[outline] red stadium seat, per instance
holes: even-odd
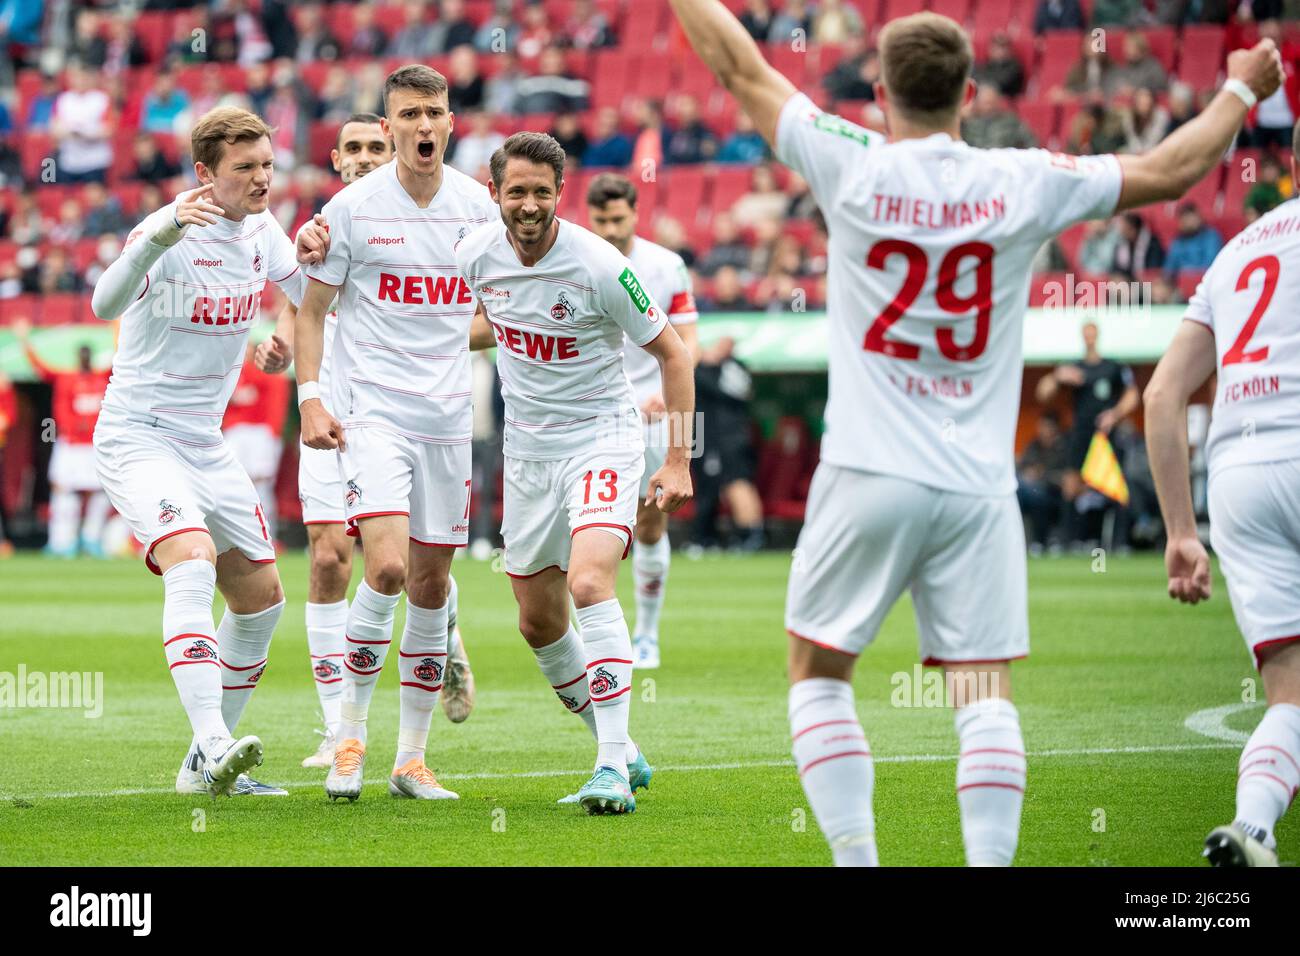
[[[308,160],[313,164],[330,168],[330,154],[337,141],[338,124],[331,121],[317,121],[310,124],[309,133]]]
[[[707,173],[703,166],[688,166],[671,167],[663,178],[662,187],[663,202],[660,211],[674,218],[685,227],[689,228],[698,222],[701,213],[705,208],[705,197],[707,182]]]
[[[140,40],[150,63],[161,63],[164,58],[167,47],[173,38],[176,15],[169,11],[142,11],[134,23],[132,32]]]
[[[1224,56],[1225,37],[1223,28],[1215,25],[1188,25],[1183,31],[1180,48],[1179,79],[1198,90],[1208,89],[1216,85]]]
[[[730,210],[740,198],[749,192],[752,174],[749,167],[723,166],[711,166],[712,182],[710,197],[710,207],[714,212]]]
[[[804,87],[809,67],[809,55],[806,50],[798,50],[787,44],[769,45],[764,51],[769,63],[792,82],[797,87]]]
[[[1225,244],[1233,238],[1246,227],[1247,222],[1244,214],[1239,211],[1226,211],[1210,222],[1219,232],[1221,238]]]
[[[806,479],[816,464],[817,450],[806,421],[802,417],[790,415],[778,419],[772,437],[762,446],[756,478],[757,487],[764,502],[764,510],[771,517],[789,520],[803,520],[807,489]]]
[[[640,53],[629,59],[628,92],[635,96],[664,100],[672,89],[672,77],[664,58],[658,54]]]
[[[43,183],[42,174],[44,160],[55,157],[56,147],[54,137],[48,133],[29,131],[19,137],[18,144],[24,178],[31,183]]]
[[[593,55],[591,78],[591,97],[593,110],[608,107],[621,108],[627,85],[628,61],[624,51],[617,49],[599,51]]]
[[[925,7],[925,0],[884,0],[880,16],[880,23],[883,24],[897,18],[914,14],[922,11]]]
[[[1264,151],[1256,149],[1238,149],[1230,159],[1224,163],[1224,197],[1222,207],[1224,214],[1241,214],[1248,194],[1260,179],[1260,164]]]
[[[0,310],[0,324],[10,324],[25,318],[30,324],[38,324],[40,320],[41,306],[41,296],[34,294],[24,294],[4,301],[4,308]]]
[[[1079,253],[1085,236],[1086,224],[1080,223],[1064,231],[1059,237],[1059,244],[1068,264],[1068,268],[1073,269],[1077,268]]]
[[[1177,284],[1179,292],[1184,298],[1189,300],[1194,293],[1204,273],[1198,271],[1196,272],[1179,272],[1177,279]]]
[[[1055,104],[1042,100],[1025,97],[1017,105],[1017,111],[1021,119],[1037,138],[1040,146],[1047,147],[1054,142],[1057,128],[1058,111]]]
[[[931,0],[930,9],[934,12],[946,16],[960,23],[966,23],[970,0]]]
[[[82,308],[81,297],[74,293],[56,293],[42,297],[39,320],[39,324],[49,326],[77,324],[82,314]]]
[[[1066,31],[1047,33],[1043,39],[1043,51],[1041,64],[1033,77],[1040,96],[1056,86],[1063,86],[1070,70],[1079,59],[1084,35],[1080,32]]]
[[[1177,39],[1174,29],[1166,26],[1143,29],[1139,31],[1147,40],[1152,54],[1156,57],[1167,72],[1173,73]]]

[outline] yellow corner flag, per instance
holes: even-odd
[[[1122,505],[1127,507],[1129,500],[1129,490],[1113,448],[1106,435],[1099,431],[1094,434],[1081,471],[1081,478],[1087,485]]]

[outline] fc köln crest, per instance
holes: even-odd
[[[252,262],[252,266],[255,273],[262,273],[263,262],[260,245],[255,246],[255,254]]]
[[[575,312],[575,308],[569,300],[564,292],[560,292],[556,302],[552,307],[550,311],[551,317],[558,322],[563,321],[567,318],[573,316]]]
[[[159,524],[169,524],[177,518],[183,518],[182,509],[174,505],[164,499],[159,502],[160,511],[158,517]]]
[[[441,678],[442,672],[442,667],[434,658],[423,658],[413,671],[414,676],[420,680],[426,682],[435,683]]]
[[[362,498],[362,491],[354,480],[348,480],[346,487],[345,499],[348,506],[353,506]]]

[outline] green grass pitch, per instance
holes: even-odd
[[[0,564],[0,672],[103,671],[103,715],[93,720],[74,709],[0,708],[0,865],[236,865],[827,864],[830,858],[790,763],[782,618],[788,555],[673,561],[663,625],[664,667],[636,675],[631,730],[658,771],[631,817],[590,817],[554,802],[585,779],[595,747],[580,721],[562,711],[518,634],[508,580],[486,563],[456,561],[461,621],[478,681],[478,706],[466,724],[452,726],[438,712],[430,738],[430,763],[462,799],[426,805],[389,798],[385,784],[395,749],[398,675],[388,667],[372,705],[368,783],[360,802],[331,804],[322,791],[323,773],[298,766],[315,745],[316,700],[309,674],[303,616],[307,562],[295,553],[279,563],[289,601],[265,675],[240,728],[263,738],[267,761],[255,776],[290,788],[287,798],[213,800],[171,792],[190,731],[160,654],[161,583],[136,562],[51,562],[25,556]],[[1231,819],[1238,745],[1188,730],[1184,722],[1196,711],[1242,704],[1243,681],[1257,677],[1234,625],[1221,577],[1210,604],[1188,609],[1167,600],[1158,558],[1110,558],[1103,573],[1087,557],[1030,562],[1031,657],[1012,670],[1030,760],[1018,865],[1199,865],[1199,844],[1210,827]],[[957,866],[963,859],[954,786],[956,742],[949,710],[891,706],[894,674],[910,675],[917,659],[911,609],[904,599],[862,660],[855,681],[859,712],[877,758],[875,807],[882,863]],[[1263,712],[1260,704],[1234,710],[1218,722],[1219,733],[1249,732]],[[1283,863],[1300,860],[1300,828],[1293,813],[1279,828]],[[628,569],[619,582],[625,609],[632,610]]]

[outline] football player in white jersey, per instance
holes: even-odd
[[[805,791],[838,865],[874,865],[877,861],[871,800],[873,768],[868,742],[855,712],[851,680],[854,663],[904,589],[911,589],[924,662],[945,667],[960,745],[956,784],[968,865],[1009,865],[1016,849],[1026,773],[1018,714],[1010,701],[1010,661],[1028,653],[1024,526],[1016,505],[1013,448],[1022,374],[1022,332],[1033,256],[1046,240],[1071,224],[1181,194],[1212,168],[1232,141],[1255,98],[1270,94],[1280,82],[1280,59],[1271,41],[1230,55],[1226,87],[1202,113],[1145,155],[1070,157],[1039,150],[971,149],[960,139],[959,112],[974,97],[971,44],[958,23],[930,12],[893,20],[879,34],[882,75],[875,97],[889,118],[890,138],[823,112],[767,63],[741,25],[718,0],[670,0],[694,48],[736,98],[779,158],[806,178],[829,226],[829,393],[822,453],[791,572],[785,617],[790,638],[790,718],[794,754]]]
[[[351,579],[354,544],[345,532],[344,487],[339,471],[337,451],[301,446],[298,481],[310,560],[308,598],[305,610],[310,662],[325,727],[317,750],[301,762],[304,767],[328,768],[332,765],[341,713],[345,635],[348,612],[347,591]],[[392,160],[392,142],[383,130],[381,117],[372,113],[355,113],[340,128],[330,161],[346,186]],[[457,622],[457,587],[452,577],[448,608],[449,651],[440,702],[448,718],[456,723],[466,720],[474,704],[474,680]],[[276,333],[258,346],[256,361],[263,371],[274,373],[286,370],[291,363],[296,309],[288,303],[278,319]],[[326,314],[322,359],[318,379],[323,394],[328,394],[330,353],[338,318],[336,309]]]
[[[394,139],[395,159],[342,189],[324,208],[330,244],[324,261],[309,268],[310,281],[296,319],[296,359],[303,443],[315,449],[338,449],[347,522],[363,541],[365,574],[348,612],[339,741],[325,786],[328,796],[356,799],[361,793],[369,702],[391,644],[394,610],[404,588],[408,597],[406,623],[400,645],[400,717],[397,758],[388,782],[391,795],[421,799],[456,798],[440,785],[424,761],[430,718],[443,684],[448,642],[449,571],[454,549],[468,543],[471,418],[468,341],[475,300],[454,266],[454,246],[465,234],[490,220],[494,210],[485,188],[442,162],[453,124],[444,77],[428,67],[413,65],[396,69],[386,80],[383,131]],[[321,395],[318,376],[324,349],[324,318],[337,292],[339,320],[331,347],[330,393]]]
[[[195,174],[202,185],[149,216],[133,230],[121,257],[100,277],[91,300],[95,314],[106,321],[121,317],[119,345],[94,437],[97,472],[110,501],[146,547],[145,561],[164,582],[163,648],[195,737],[175,782],[178,792],[285,793],[250,781],[244,772],[262,762],[262,744],[256,736],[233,738],[239,719],[265,668],[269,643],[284,604],[271,538],[255,488],[223,440],[220,425],[244,357],[248,332],[257,316],[263,286],[273,280],[296,302],[304,282],[290,241],[267,208],[274,161],[269,129],[259,117],[239,108],[216,108],[200,118],[191,135]],[[218,587],[227,603],[219,628],[213,626],[212,603]]]
[[[1187,400],[1215,373],[1217,385],[1208,443],[1210,536],[1226,579],[1233,612],[1262,677],[1268,708],[1243,749],[1238,771],[1235,820],[1208,835],[1204,855],[1217,866],[1278,866],[1274,828],[1300,787],[1300,329],[1294,307],[1300,299],[1300,200],[1291,200],[1273,209],[1226,244],[1200,282],[1174,338],[1146,390],[1146,435],[1152,469],[1168,534],[1166,557],[1169,596],[1193,605],[1212,596],[1208,556],[1198,537],[1189,482]],[[1293,133],[1292,176],[1300,172],[1300,125]]]
[[[487,316],[475,319],[474,347],[495,341],[505,409],[504,563],[520,610],[520,630],[534,652],[542,672],[567,708],[583,717],[598,740],[595,773],[579,791],[578,800],[590,814],[634,811],[634,790],[649,783],[651,769],[628,734],[632,667],[630,634],[615,592],[618,565],[632,547],[644,454],[641,423],[623,361],[624,338],[652,354],[662,370],[666,408],[671,420],[683,423],[660,468],[650,477],[647,498],[669,514],[691,497],[688,455],[693,397],[692,357],[628,260],[599,236],[554,215],[563,186],[564,150],[552,137],[539,133],[517,133],[495,152],[490,162],[492,198],[500,205],[500,220],[469,235],[457,248],[455,261]],[[569,597],[574,602],[581,638],[570,624]]]
[[[626,177],[612,173],[601,173],[589,183],[586,199],[591,230],[605,239],[629,259],[650,295],[666,308],[669,321],[692,354],[693,363],[699,360],[696,330],[697,316],[690,275],[679,254],[635,234],[638,223],[636,186]],[[643,500],[638,507],[632,558],[636,606],[633,652],[636,669],[654,669],[660,665],[659,626],[671,556],[666,513]],[[647,496],[649,479],[663,463],[668,443],[668,424],[658,361],[629,341],[624,346],[624,363],[643,422],[646,458],[639,495]]]

